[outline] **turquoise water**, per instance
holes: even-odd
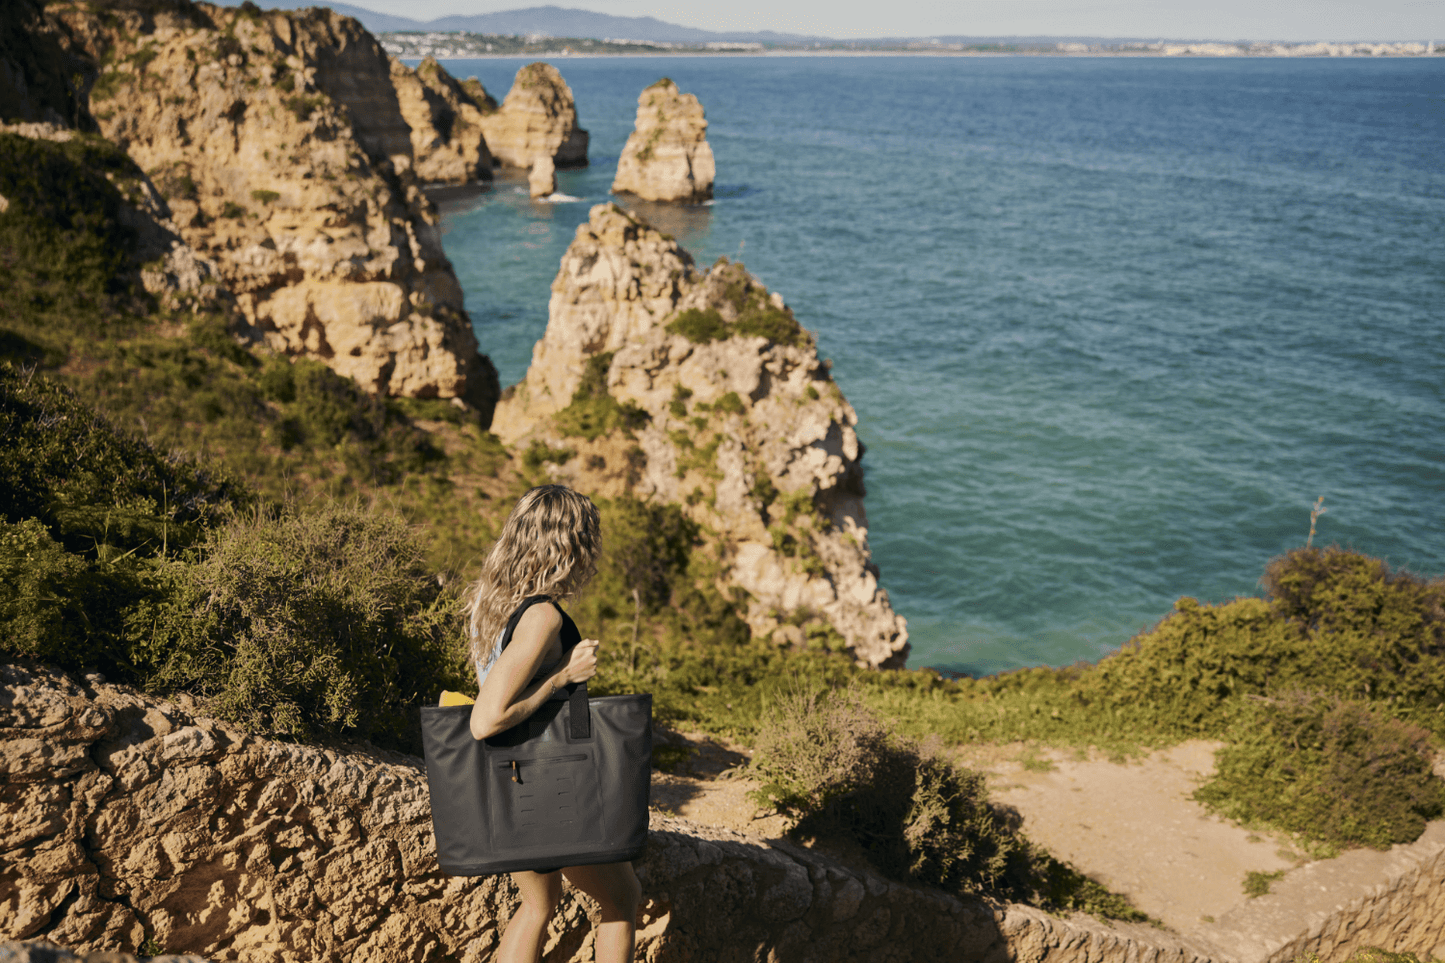
[[[558,176],[574,203],[534,206],[511,181],[446,214],[446,240],[480,339],[507,384],[520,380],[545,323],[550,282],[572,233],[607,190],[642,87],[667,74],[705,103],[720,175],[714,206],[647,212],[705,262],[738,255],[812,327],[862,422],[872,547],[895,607],[910,620],[911,662],[974,673],[1095,658],[1161,618],[1181,594],[1215,602],[1255,592],[1266,560],[1306,539],[1313,499],[1326,497],[1316,541],[1352,546],[1429,575],[1445,568],[1445,59],[1324,61],[999,58],[680,58],[559,61],[592,136],[592,167]],[[520,60],[450,62],[448,68],[504,95]]]

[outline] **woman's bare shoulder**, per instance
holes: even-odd
[[[563,621],[561,611],[552,603],[537,603],[528,607],[523,613],[514,632],[514,639],[518,636],[540,636],[545,640],[560,631]]]

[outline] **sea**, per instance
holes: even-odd
[[[564,251],[593,205],[604,202],[643,87],[666,75],[705,105],[718,174],[711,205],[630,205],[708,264],[722,256],[742,261],[810,327],[861,422],[871,549],[894,607],[909,620],[912,665],[974,675],[1096,660],[1159,621],[1183,595],[1214,603],[1258,593],[1266,562],[1310,539],[1311,509],[1324,498],[1312,542],[1358,549],[1424,576],[1445,576],[1445,58],[1221,59],[998,57],[693,57],[556,59],[591,136],[590,167],[559,173],[558,203],[532,203],[521,178],[499,178],[485,194],[444,205],[444,244],[461,281],[479,342],[508,385],[521,379],[546,324],[549,287]],[[446,61],[457,77],[476,76],[500,100],[523,60]]]

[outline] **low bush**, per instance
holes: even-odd
[[[753,798],[799,817],[793,832],[806,836],[843,836],[862,845],[881,872],[958,892],[1021,900],[1059,910],[1081,910],[1112,918],[1147,919],[1121,898],[1036,847],[988,802],[982,775],[950,764],[938,751],[894,734],[865,703],[858,687],[832,689],[796,684],[793,689],[778,692],[771,698],[755,736],[753,768],[764,782]]]
[[[1232,819],[1291,832],[1332,849],[1363,845],[1381,849],[1418,838],[1428,820],[1440,815],[1445,804],[1445,782],[1433,773],[1430,740],[1428,732],[1369,706],[1333,695],[1296,693],[1275,698],[1250,700],[1230,735],[1230,743],[1217,753],[1217,774],[1196,792],[1196,798]]]
[[[427,571],[419,538],[396,514],[358,507],[330,504],[293,507],[279,514],[259,513],[216,530],[186,574],[191,618],[177,625],[148,684],[162,690],[183,689],[204,695],[211,711],[252,731],[300,739],[334,736],[356,737],[419,754],[420,748],[414,709],[443,688],[462,688],[468,678],[460,645],[460,603]]]

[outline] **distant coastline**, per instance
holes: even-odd
[[[1445,55],[1445,44],[1437,46],[1434,41],[1331,43],[1135,41],[1090,43],[1075,41],[1037,42],[947,42],[927,40],[834,41],[803,44],[744,42],[673,43],[609,38],[604,39],[437,31],[433,32],[379,32],[376,36],[388,53],[399,58],[471,59],[522,56],[579,58],[605,56],[989,56],[1259,58],[1298,58],[1433,57]]]

